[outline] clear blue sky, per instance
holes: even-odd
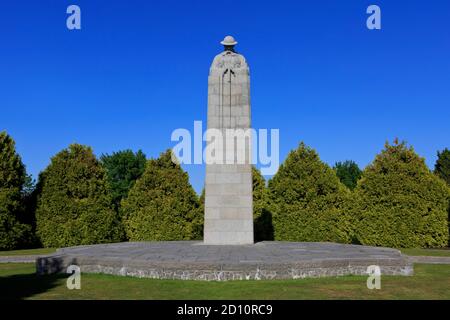
[[[129,148],[142,150],[151,158],[175,144],[169,140],[173,129],[192,128],[194,120],[206,120],[208,69],[214,55],[221,51],[220,40],[228,33],[240,41],[236,49],[246,56],[251,68],[252,118],[254,128],[280,128],[281,161],[302,140],[317,150],[324,161],[332,165],[337,161],[351,159],[363,167],[370,163],[386,142],[398,137],[409,142],[432,168],[436,159],[436,151],[450,146],[450,1],[312,1],[169,1],[38,0],[32,1],[3,1],[0,7],[0,130],[5,130],[13,136],[27,169],[34,177],[49,164],[50,158],[73,142],[91,145],[97,155]],[[66,7],[71,4],[80,5],[82,13],[82,31],[69,31],[66,27]],[[366,7],[371,4],[380,5],[382,12],[382,31],[371,31],[366,28]],[[204,166],[186,166],[196,191],[203,187]]]

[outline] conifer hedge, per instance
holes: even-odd
[[[172,162],[171,149],[161,154],[159,158],[149,160],[142,175],[130,190],[127,198],[122,201],[121,208],[127,235],[131,241],[178,240],[184,240],[201,239],[202,235],[203,215],[198,197],[189,182],[188,174],[182,170],[179,164]]]
[[[73,144],[53,157],[49,166],[39,175],[36,216],[37,220],[37,233],[45,247],[62,247],[120,241],[123,237],[123,233],[117,213],[113,209],[111,197],[108,191],[105,172],[89,147],[77,144]]]
[[[405,143],[396,142],[393,146],[386,142],[385,148],[365,170],[355,190],[352,203],[352,210],[354,235],[358,242],[367,245],[394,247],[439,247],[446,246],[448,242],[448,221],[450,192],[445,182],[432,173],[426,165],[424,159],[418,156],[411,147],[407,147]]]
[[[0,250],[10,250],[16,248],[25,243],[31,238],[31,226],[21,221],[20,217],[23,216],[24,210],[22,192],[26,178],[26,174],[25,167],[22,162],[20,156],[16,153],[14,140],[5,132],[0,132]]]
[[[321,161],[316,151],[301,143],[297,149],[290,152],[283,164],[281,164],[277,173],[269,182],[269,208],[273,217],[274,239],[282,241],[323,241],[350,242],[350,234],[351,230],[350,221],[346,207],[349,198],[350,192],[339,180],[334,170]]]

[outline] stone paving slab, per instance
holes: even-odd
[[[132,242],[72,247],[60,249],[53,255],[38,258],[36,264],[37,274],[47,274],[65,271],[70,264],[80,265],[81,272],[92,273],[100,273],[161,279],[206,280],[291,279],[328,276],[353,275],[366,275],[368,265],[379,265],[382,275],[413,275],[413,264],[398,250],[386,248],[330,243],[272,242],[262,242],[251,245],[205,245],[199,241],[172,241],[170,242]]]

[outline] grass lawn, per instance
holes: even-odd
[[[53,248],[39,248],[35,249],[30,249],[18,250],[4,251],[0,251],[0,256],[10,256],[29,255],[42,255],[54,253],[57,249]]]
[[[240,281],[218,282],[143,279],[99,274],[81,274],[81,290],[67,290],[66,285],[66,275],[36,276],[34,264],[0,264],[0,299],[450,299],[450,265],[433,265],[419,264],[415,265],[415,275],[411,277],[393,276],[382,277],[381,290],[369,290],[366,286],[366,277],[360,276],[353,276],[313,279],[265,281]]]
[[[450,257],[450,249],[446,248],[440,249],[425,249],[415,248],[407,249],[401,248],[403,249],[399,249],[402,253],[407,255],[414,256],[433,256]]]

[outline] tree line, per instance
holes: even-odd
[[[41,246],[58,247],[123,241],[200,240],[203,234],[204,191],[199,197],[189,182],[189,176],[179,165],[173,162],[170,149],[164,152],[157,158],[148,160],[143,152],[127,150],[101,155],[98,159],[89,146],[72,144],[52,157],[49,166],[40,173],[37,182],[33,183],[15,149],[14,139],[5,132],[0,132],[0,250]],[[396,141],[392,144],[386,143],[384,148],[363,171],[353,161],[337,162],[333,168],[322,161],[316,151],[303,143],[289,153],[276,174],[267,183],[257,168],[253,168],[253,204],[255,240],[304,241],[325,241],[394,247],[443,247],[448,245],[449,237],[450,171],[450,152],[447,148],[440,152],[433,172],[426,165],[424,159],[405,143]]]

